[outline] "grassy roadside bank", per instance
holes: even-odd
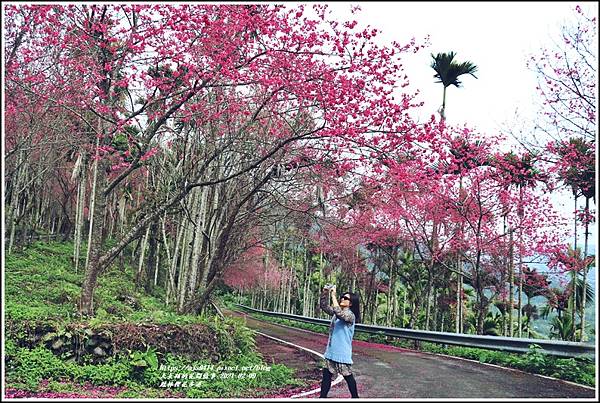
[[[302,385],[303,381],[296,378],[294,370],[281,364],[267,364],[257,350],[253,333],[238,319],[206,315],[200,316],[180,315],[164,303],[164,290],[158,288],[150,295],[135,287],[135,270],[129,263],[122,267],[113,266],[100,278],[96,296],[96,316],[88,321],[77,317],[76,310],[83,274],[74,272],[72,261],[73,244],[69,242],[36,242],[20,251],[5,257],[5,328],[3,333],[5,348],[5,373],[6,397],[33,397],[56,398],[83,397],[128,398],[163,398],[167,397],[214,398],[260,397],[281,389]]]

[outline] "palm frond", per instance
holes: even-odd
[[[459,88],[462,84],[458,78],[462,75],[469,74],[476,78],[477,78],[474,73],[477,72],[477,66],[471,62],[468,61],[460,63],[454,62],[455,52],[449,52],[447,53],[439,53],[436,55],[431,55],[433,59],[431,66],[436,73],[433,77],[440,81],[436,83],[441,83],[446,87],[453,85]]]

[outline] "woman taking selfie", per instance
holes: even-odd
[[[321,385],[321,398],[327,397],[331,384],[332,377],[341,374],[347,382],[352,398],[358,398],[357,385],[352,373],[352,341],[356,322],[360,322],[360,316],[359,299],[357,295],[352,293],[345,293],[338,303],[335,286],[324,288],[320,298],[320,308],[325,312],[333,316],[330,327],[328,344],[324,355],[326,359],[326,365],[323,369],[323,377]],[[328,304],[331,298],[331,306]]]

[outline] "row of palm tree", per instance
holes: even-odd
[[[586,302],[591,295],[587,292],[589,286],[587,278],[589,264],[583,266],[581,284],[581,289],[586,291],[579,291],[579,277],[576,271],[571,272],[573,277],[570,284],[570,317],[568,321],[560,315],[555,319],[556,329],[571,329],[571,340],[585,340],[585,316]],[[434,76],[443,86],[443,95],[442,104],[439,112],[442,120],[446,120],[446,98],[447,88],[452,85],[460,89],[462,84],[459,78],[464,75],[468,74],[476,78],[477,66],[470,61],[460,62],[455,61],[455,52],[431,54],[433,60],[430,67],[436,72]],[[560,172],[559,177],[566,187],[571,188],[575,203],[575,220],[573,253],[579,254],[577,244],[577,201],[582,195],[585,199],[585,217],[590,214],[590,199],[595,198],[595,167],[591,164],[584,164],[580,166],[571,166],[567,169]],[[536,155],[532,153],[525,153],[520,157],[511,152],[504,155],[504,166],[509,165],[510,171],[509,185],[516,186],[521,196],[526,188],[535,187],[540,180],[544,180],[534,165]],[[517,310],[518,336],[522,338],[523,330],[523,322],[521,316],[523,311],[522,294],[526,295],[528,299],[528,305],[533,291],[523,285],[523,254],[519,250],[518,279],[518,306]],[[588,157],[594,153],[594,144],[582,138],[570,138],[568,142],[558,150],[558,157],[563,158],[574,149],[579,156]],[[589,244],[589,220],[585,219],[585,223],[583,259],[588,258]],[[513,269],[510,263],[509,270],[511,278],[509,295],[510,301],[509,306],[513,306]],[[581,316],[579,337],[576,336],[575,321],[575,314],[578,310],[580,306]],[[522,221],[524,212],[521,198],[518,212]],[[513,335],[512,322],[512,309],[509,313],[510,329],[510,335]],[[526,314],[528,322],[533,312],[529,307]],[[512,243],[512,229],[504,228],[510,236]],[[523,234],[519,230],[519,245]],[[477,164],[471,164],[466,169],[474,168]],[[457,281],[462,289],[460,275]],[[457,328],[460,328],[459,323],[457,318]],[[487,163],[483,162],[478,165]]]
[[[590,199],[594,199],[595,204],[595,166],[592,164],[574,164],[565,169],[559,171],[559,176],[564,185],[572,191],[575,207],[574,230],[574,245],[573,250],[569,252],[575,254],[582,259],[587,258],[589,253],[589,220],[586,219],[584,223],[584,246],[583,255],[579,256],[581,252],[579,252],[577,235],[578,217],[578,198],[582,196],[585,198],[585,202],[584,215],[587,217],[590,213]],[[574,151],[578,159],[589,159],[593,160],[594,144],[585,140],[583,137],[576,138],[572,137],[567,142],[562,144],[557,150],[558,158],[562,159]],[[580,325],[580,339],[585,340],[585,309],[587,297],[586,293],[582,293],[582,299],[579,303],[575,297],[576,292],[573,292],[572,303],[575,306],[581,306],[583,312]],[[582,274],[583,289],[586,289],[588,280],[587,275],[590,265],[583,265]],[[572,310],[571,324],[575,323],[574,315],[575,309]],[[575,271],[572,274],[574,279],[578,277]],[[573,280],[573,288],[577,281]]]

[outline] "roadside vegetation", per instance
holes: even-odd
[[[155,398],[162,397],[249,397],[270,393],[283,387],[300,386],[302,382],[294,377],[294,370],[279,364],[267,365],[255,348],[254,334],[236,318],[221,318],[213,312],[198,316],[177,314],[163,303],[164,296],[160,288],[150,295],[135,288],[134,269],[127,265],[124,270],[114,267],[102,278],[96,295],[98,307],[96,317],[84,321],[75,313],[82,273],[75,273],[71,261],[73,244],[69,242],[36,243],[8,256],[5,261],[6,324],[5,343],[6,385],[9,397],[75,397],[90,396]],[[214,371],[217,377],[201,380],[197,386],[180,387],[160,385],[169,381],[167,367],[207,367],[248,367],[263,368],[258,371],[246,371],[244,377],[220,378],[222,371]],[[136,340],[135,328],[141,327],[148,333]],[[168,339],[158,337],[166,329],[172,334]],[[143,348],[143,342],[155,342]],[[169,353],[180,350],[180,355]]]

